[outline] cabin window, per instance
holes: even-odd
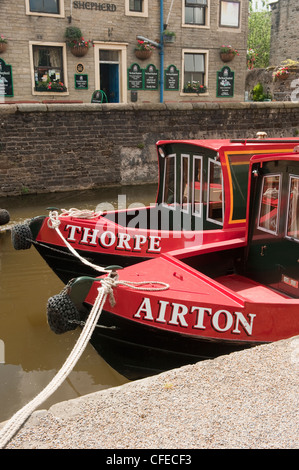
[[[209,160],[209,173],[208,192],[208,196],[207,219],[214,222],[214,223],[221,224],[223,223],[223,193],[222,174],[221,165],[219,161]]]
[[[169,155],[165,158],[164,175],[163,200],[163,203],[174,207],[175,200],[176,188],[176,179],[175,162],[176,160],[175,155]]]
[[[260,205],[260,211],[259,215],[258,228],[265,231],[270,233],[277,234],[278,224],[278,217],[280,194],[280,182],[281,178],[280,175],[268,175],[263,177],[263,182]]]
[[[202,158],[198,156],[194,156],[193,161],[193,173],[192,196],[192,213],[195,215],[201,216],[202,198]]]
[[[287,228],[287,237],[294,239],[299,240],[299,178],[291,176],[290,178],[289,193],[289,205],[288,209]]]
[[[189,211],[189,155],[182,155],[181,158],[181,205],[183,210],[187,212]]]

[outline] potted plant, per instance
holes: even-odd
[[[233,60],[235,56],[235,55],[239,55],[238,51],[235,49],[230,45],[222,45],[220,48],[220,56],[222,61],[225,62],[229,62]]]
[[[65,33],[66,42],[68,47],[69,47],[72,54],[78,57],[81,57],[87,54],[91,41],[89,40],[85,40],[82,35],[80,28],[71,26],[73,27],[67,27]]]
[[[135,54],[137,58],[141,60],[145,60],[147,59],[151,56],[152,52],[155,48],[156,47],[152,45],[147,42],[142,40],[138,40],[138,43],[136,47],[135,48]]]
[[[0,37],[0,53],[6,52],[5,51],[7,47],[7,44],[8,42],[6,38],[1,34]]]
[[[191,93],[202,94],[207,92],[207,88],[206,86],[201,84],[197,81],[191,81],[193,82],[189,82],[184,86],[183,91],[185,93]]]
[[[163,39],[164,43],[171,43],[175,42],[175,38],[176,36],[175,32],[170,31],[166,29],[166,30],[163,31]]]
[[[289,75],[290,74],[289,67],[285,66],[280,66],[277,70],[273,72],[273,76],[272,74],[274,80],[278,79],[281,80],[285,80]]]
[[[63,83],[59,80],[50,80],[49,75],[46,81],[38,81],[36,84],[35,90],[41,92],[65,92],[68,90],[67,89]]]

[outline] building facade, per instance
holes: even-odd
[[[0,0],[1,27],[0,34],[7,42],[0,51],[0,103],[61,101],[70,102],[147,103],[205,101],[244,101],[247,36],[248,0],[114,0],[110,3],[67,0]],[[69,47],[65,31],[78,32],[78,27],[88,45],[84,55],[77,56],[76,49]],[[220,58],[221,45],[230,45],[238,52],[229,63]],[[136,46],[141,47],[147,38],[154,47],[149,57],[136,57]],[[176,33],[172,43],[165,31]]]

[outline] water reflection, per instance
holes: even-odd
[[[80,333],[79,329],[57,337],[49,328],[46,319],[46,306],[48,298],[57,293],[63,288],[63,284],[44,262],[34,248],[23,251],[17,251],[12,248],[9,232],[0,232],[0,339],[4,345],[4,363],[0,364],[0,422],[10,418],[17,411],[40,392],[50,381],[66,360]],[[127,205],[137,202],[147,204],[155,201],[156,187],[152,185],[137,187],[112,188],[101,191],[85,191],[37,196],[25,196],[18,198],[0,199],[0,207],[7,209],[10,213],[12,223],[41,214],[47,214],[46,208],[50,206],[68,209],[72,207],[83,209],[94,209],[99,202],[108,202],[117,207],[119,194],[126,194]],[[67,379],[55,393],[41,407],[47,408],[56,402],[73,398],[106,388],[122,384],[128,381],[104,362],[89,344],[79,361]]]

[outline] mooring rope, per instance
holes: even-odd
[[[91,218],[96,217],[100,214],[92,211],[86,210],[88,211],[80,211],[73,208],[67,211],[63,209],[62,211],[63,213],[59,216],[57,211],[50,211],[48,220],[48,224],[49,228],[55,229],[56,232],[73,255],[77,257],[82,263],[91,267],[96,271],[104,273],[109,273],[110,271],[103,267],[94,264],[87,260],[78,253],[69,243],[64,237],[61,232],[59,228],[60,223],[59,217],[70,216],[80,218],[78,217],[87,218]]]
[[[0,431],[0,448],[4,448],[30,416],[35,409],[39,406],[55,392],[63,382],[73,369],[84,351],[89,341],[99,319],[108,294],[110,297],[110,301],[114,304],[113,288],[121,285],[140,290],[165,290],[169,288],[168,284],[156,281],[131,282],[118,280],[118,276],[113,272],[110,271],[109,276],[100,280],[102,286],[98,288],[98,294],[95,301],[84,327],[76,343],[69,356],[59,371],[45,388],[30,402],[18,411],[4,426]],[[145,288],[145,284],[160,284],[160,287],[151,287]]]

